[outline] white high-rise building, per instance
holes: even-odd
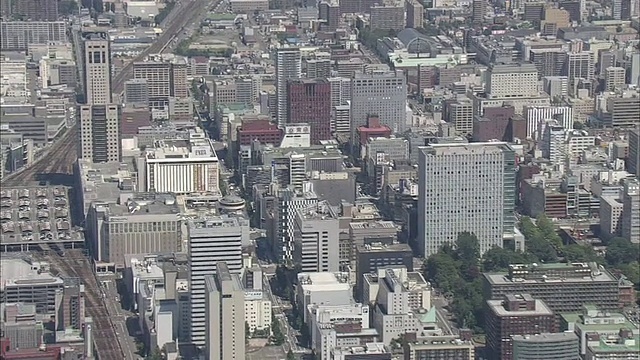
[[[487,80],[486,84],[487,96],[490,99],[511,99],[535,97],[539,95],[538,82],[538,71],[535,65],[531,63],[523,63],[521,64],[493,64],[487,71],[486,76]]]
[[[112,102],[111,65],[111,59],[109,35],[105,32],[100,33],[89,33],[85,36],[84,43],[85,98],[86,103],[90,105],[105,105]]]
[[[554,120],[551,120],[546,123],[543,134],[543,140],[541,144],[542,156],[550,160],[551,164],[556,165],[564,165],[567,155],[567,146],[565,142],[565,129]]]
[[[332,107],[340,106],[345,104],[351,100],[351,79],[343,77],[332,77],[327,79],[331,86],[331,103]]]
[[[249,224],[234,217],[221,216],[207,219],[190,220],[187,225],[188,235],[188,255],[190,267],[189,272],[189,282],[191,289],[190,305],[191,341],[198,346],[204,346],[206,341],[206,308],[205,299],[206,295],[205,282],[205,276],[216,274],[217,264],[224,261],[232,274],[239,274],[242,269],[242,244],[249,241]],[[240,296],[244,301],[244,292]]]
[[[296,263],[300,265],[303,272],[335,272],[339,271],[340,260],[339,257],[339,218],[328,202],[323,201],[297,211],[295,222],[294,238],[295,244],[294,258]]]
[[[190,131],[189,140],[165,140],[157,142],[155,148],[147,149],[144,158],[140,159],[139,185],[146,191],[168,192],[179,194],[204,193],[220,195],[219,182],[219,160],[211,140],[201,131]]]
[[[406,103],[407,89],[406,80],[404,75],[401,71],[393,72],[389,72],[368,74],[356,73],[351,82],[351,138],[355,140],[355,134],[358,127],[366,125],[369,115],[377,115],[381,123],[387,125],[395,132],[404,132],[407,123],[406,114]]]
[[[294,48],[283,48],[276,51],[275,67],[276,75],[276,116],[278,125],[282,126],[287,123],[287,101],[288,97],[287,90],[287,81],[291,79],[299,79],[302,77],[301,56],[300,49]]]
[[[278,221],[277,226],[277,230],[274,235],[276,236],[274,250],[274,254],[283,262],[293,261],[295,223],[298,210],[311,206],[318,203],[318,197],[312,190],[308,188],[303,192],[296,191],[291,187],[277,190],[278,199],[277,216]]]
[[[640,243],[640,185],[637,179],[625,181],[622,199],[623,199],[623,204],[621,233],[623,237],[634,243]]]
[[[527,137],[536,140],[541,140],[546,122],[551,119],[556,120],[565,130],[573,130],[573,109],[569,106],[525,106],[523,112],[527,125]]]
[[[444,243],[454,243],[462,232],[474,233],[478,237],[481,254],[495,246],[502,247],[504,240],[513,238],[515,221],[514,213],[515,201],[515,152],[508,143],[496,142],[481,143],[437,144],[419,148],[419,171],[418,228],[417,247],[422,255],[426,257],[437,252]]]

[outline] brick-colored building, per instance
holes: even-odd
[[[239,145],[250,145],[255,140],[257,140],[264,144],[270,144],[278,146],[282,140],[282,131],[276,124],[272,123],[268,120],[253,120],[251,121],[242,121],[241,125],[237,129],[237,140]]]
[[[325,79],[301,79],[299,80],[292,80],[287,83],[287,123],[308,123],[311,128],[311,140],[313,144],[317,144],[322,140],[328,140],[332,138],[331,131],[331,84]]]

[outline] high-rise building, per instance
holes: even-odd
[[[299,80],[290,80],[287,84],[288,101],[287,116],[288,123],[308,123],[311,128],[311,140],[313,144],[317,144],[322,140],[327,140],[332,138],[331,133],[331,85],[327,80],[321,79],[303,79]]]
[[[249,231],[248,224],[241,223],[240,219],[233,217],[221,216],[208,219],[190,220],[187,226],[189,242],[188,249],[188,254],[190,266],[189,283],[191,287],[190,306],[191,310],[190,315],[191,329],[190,337],[192,343],[198,346],[204,346],[207,342],[207,325],[207,308],[206,299],[207,291],[205,283],[206,275],[216,275],[217,265],[221,262],[226,263],[226,271],[235,274],[240,274],[242,267],[242,241],[248,241]],[[244,315],[239,317],[244,324]],[[241,342],[245,341],[243,336]]]
[[[338,28],[340,24],[341,16],[340,5],[338,1],[334,0],[322,0],[318,5],[319,15],[319,19],[324,21],[321,24],[321,29],[329,31],[334,31]]]
[[[0,21],[0,50],[22,51],[27,49],[30,44],[47,44],[51,42],[60,42],[67,41],[67,34],[66,36],[67,24],[63,21]]]
[[[570,16],[569,12],[564,9],[555,8],[548,5],[544,12],[544,20],[541,21],[540,29],[542,34],[545,35],[556,36],[558,29],[563,28],[569,27],[570,23]]]
[[[311,79],[325,79],[331,77],[331,71],[332,63],[331,59],[324,58],[320,59],[305,59],[305,64],[306,78]]]
[[[297,80],[302,77],[301,62],[301,54],[300,49],[294,48],[283,48],[276,51],[275,67],[276,75],[276,116],[277,122],[280,127],[287,123],[287,82],[290,80]]]
[[[494,358],[504,360],[513,360],[513,342],[511,336],[518,335],[534,335],[542,333],[553,333],[557,331],[556,319],[554,314],[542,300],[534,299],[530,294],[510,294],[505,296],[504,300],[487,300],[487,306],[488,310],[486,314],[487,342],[487,348]]]
[[[12,3],[13,7],[12,11],[13,15],[20,15],[24,20],[33,21],[54,21],[58,20],[58,4],[59,0],[19,0]]]
[[[539,92],[538,87],[538,71],[535,65],[530,63],[522,63],[518,64],[495,64],[489,67],[487,71],[487,84],[486,82],[487,97],[491,99],[496,98],[525,98],[538,96]]]
[[[538,74],[540,77],[551,76],[561,76],[566,56],[566,52],[561,49],[551,48],[553,49],[531,49],[529,52],[529,58],[531,62],[533,62],[538,70]]]
[[[351,82],[351,136],[353,141],[357,128],[366,124],[369,115],[376,115],[381,119],[382,123],[388,126],[395,132],[403,132],[406,126],[406,100],[407,88],[405,76],[400,72],[373,73],[372,74],[356,73]]]
[[[522,335],[512,335],[511,339],[513,351],[513,360],[537,360],[541,359],[552,360],[576,360],[580,359],[579,342],[577,335],[573,332],[561,332],[559,333],[545,333]]]
[[[327,79],[331,86],[331,103],[332,107],[344,105],[349,101],[351,101],[351,79],[344,77],[332,77]]]
[[[579,52],[571,52],[567,54],[565,62],[564,70],[562,75],[568,77],[570,89],[570,93],[575,93],[575,87],[579,79],[584,79],[589,80],[593,79],[595,71],[595,61],[593,52],[587,51],[581,51]]]
[[[627,169],[631,174],[635,174],[636,178],[640,179],[640,127],[637,127],[629,131],[628,139],[629,141],[629,154],[627,162]]]
[[[445,108],[445,121],[454,125],[455,126],[456,134],[463,136],[473,133],[473,121],[474,113],[473,102],[467,98],[461,98],[453,102],[446,102]]]
[[[515,204],[515,152],[507,143],[495,142],[481,143],[433,144],[420,149],[419,162],[418,236],[416,245],[422,255],[426,257],[437,252],[444,243],[455,243],[459,234],[463,232],[473,233],[478,237],[481,254],[495,246],[502,247],[504,240],[513,236],[515,221],[513,212]]]
[[[323,201],[297,211],[295,222],[294,239],[295,246],[294,253],[295,263],[301,266],[301,271],[306,272],[335,272],[339,271],[339,227],[339,218],[328,202]]]
[[[107,32],[100,33],[86,33],[84,41],[85,101],[88,105],[106,105],[112,103],[112,90],[110,41]]]
[[[216,266],[216,274],[205,276],[204,281],[206,293],[205,299],[206,307],[206,355],[208,359],[225,360],[245,360],[245,354],[245,293],[239,275],[231,272],[225,262],[218,262]]]
[[[622,227],[621,236],[635,243],[640,243],[640,185],[637,179],[625,181],[624,185],[623,196]]]
[[[636,53],[631,54],[631,67],[629,75],[630,76],[629,83],[633,85],[640,86],[640,52],[636,52]],[[638,6],[638,8],[640,8],[640,4],[636,6]]]
[[[545,125],[542,139],[541,148],[543,157],[550,160],[551,164],[556,165],[563,165],[567,156],[567,151],[565,143],[565,129],[554,120],[548,120]]]
[[[478,23],[479,24],[483,22],[487,7],[487,0],[473,0],[472,3],[472,14],[471,19],[474,23]]]
[[[416,0],[411,0],[406,2],[406,24],[408,28],[422,28],[424,20],[424,8],[420,1]]]
[[[633,0],[612,0],[611,6],[612,16],[614,20],[629,20],[631,16],[631,10]]]
[[[370,14],[370,20],[371,28],[389,30],[400,30],[404,29],[406,25],[405,18],[405,8],[402,1],[392,0],[380,1],[382,2],[371,7]]]
[[[617,89],[621,89],[625,86],[625,82],[626,72],[624,68],[620,67],[609,67],[605,69],[605,91],[613,92]]]
[[[80,106],[80,145],[79,158],[88,159],[96,163],[105,162],[120,161],[121,157],[121,146],[120,148],[121,134],[120,123],[122,116],[122,110],[120,105],[116,104],[102,104],[98,105],[84,105]]]
[[[149,89],[147,79],[141,78],[139,79],[133,79],[129,80],[124,83],[124,104],[130,105],[131,104],[142,104],[147,107],[149,103]]]
[[[187,98],[190,85],[187,77],[190,64],[186,58],[178,57],[168,57],[170,58],[157,57],[146,61],[136,62],[133,65],[133,75],[134,79],[146,79],[149,97],[149,105],[154,108],[162,109],[169,104],[169,97],[182,98]]]

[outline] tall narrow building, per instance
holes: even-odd
[[[416,247],[423,256],[427,257],[437,252],[444,243],[455,243],[459,234],[463,232],[473,233],[478,237],[481,254],[495,246],[502,247],[504,240],[513,238],[515,221],[514,213],[515,199],[515,152],[507,143],[497,142],[481,143],[435,144],[420,148],[419,161],[418,237]]]
[[[288,100],[287,115],[288,123],[308,123],[311,128],[311,140],[313,144],[318,144],[322,140],[326,140],[331,139],[331,84],[325,79],[304,79],[300,80],[290,80],[287,84]]]
[[[224,360],[245,360],[245,294],[241,279],[238,274],[232,273],[225,262],[217,262],[216,267],[216,274],[204,276],[204,282],[206,293],[206,353],[207,359]]]
[[[111,103],[112,97],[111,91],[112,86],[111,81],[111,59],[109,38],[106,32],[90,33],[85,34],[84,43],[84,58],[85,80],[85,100],[87,105],[103,105]]]
[[[194,220],[189,222],[187,227],[189,243],[188,248],[188,254],[190,265],[189,282],[191,287],[190,312],[191,331],[190,336],[192,343],[201,347],[206,345],[207,337],[206,330],[207,324],[206,313],[208,308],[205,303],[207,291],[205,287],[205,276],[216,274],[217,264],[224,261],[228,272],[240,274],[242,267],[242,246],[243,236],[248,242],[249,229],[247,224],[242,224],[238,218],[222,216],[204,220]],[[244,336],[241,342],[244,343]]]
[[[112,103],[111,55],[109,37],[106,32],[84,33],[84,54],[85,97],[86,105],[80,106],[79,119],[80,126],[79,157],[90,160],[97,163],[102,162],[120,161],[121,155],[121,149],[120,145],[121,135],[120,123],[121,119],[121,106]]]
[[[302,78],[302,73],[301,54],[300,49],[294,48],[283,48],[276,51],[275,67],[276,75],[276,114],[277,122],[280,127],[287,123],[287,82],[290,80],[296,80]]]

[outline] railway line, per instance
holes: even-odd
[[[92,317],[93,321],[93,331],[94,347],[98,360],[102,360],[125,359],[119,339],[116,333],[101,292],[89,259],[84,255],[83,250],[77,249],[72,250],[68,249],[64,251],[64,255],[60,252],[50,251],[46,257],[42,253],[34,255],[49,262],[52,268],[56,270],[61,277],[74,278],[79,279],[84,285],[85,311],[86,315]]]

